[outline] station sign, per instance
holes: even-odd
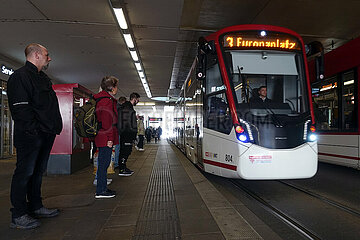
[[[185,118],[174,118],[174,121],[177,122],[181,122],[182,121],[183,123],[184,119]]]
[[[9,76],[13,74],[14,72],[14,70],[13,69],[8,67],[4,65],[1,65],[1,72],[4,74]]]
[[[159,118],[149,117],[149,122],[157,122],[162,121],[162,118]]]

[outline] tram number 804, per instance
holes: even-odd
[[[234,161],[232,159],[232,155],[225,154],[225,161],[230,162]]]

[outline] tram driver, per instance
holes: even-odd
[[[263,102],[268,103],[273,102],[268,98],[267,97],[267,87],[265,86],[259,86],[258,91],[257,90],[258,96],[256,96],[257,94],[255,96],[254,95],[250,98],[250,102],[253,103],[258,103]]]

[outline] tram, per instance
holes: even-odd
[[[316,126],[318,134],[319,161],[339,165],[350,167],[360,170],[360,149],[359,145],[360,139],[359,123],[360,125],[359,108],[359,96],[360,90],[359,86],[360,76],[360,37],[358,37],[324,55],[324,79],[316,79],[315,60],[309,62],[310,81],[312,82],[312,92],[314,104]]]
[[[264,25],[239,25],[225,28],[206,37],[199,39],[198,52],[176,103],[175,110],[173,143],[179,147],[193,163],[197,165],[206,172],[229,178],[239,178],[252,180],[293,179],[310,178],[317,172],[318,154],[314,117],[311,96],[311,89],[308,72],[304,45],[300,36],[291,30],[280,27]],[[259,101],[259,87],[266,87],[268,101]]]

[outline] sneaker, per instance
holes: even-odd
[[[98,193],[95,194],[95,198],[97,199],[108,198],[112,198],[116,196],[116,195],[115,191],[114,191],[107,189],[107,190],[103,192],[98,194]]]
[[[145,150],[143,148],[139,148],[139,152],[140,150],[141,152]]]
[[[108,192],[116,195],[116,191],[114,191],[109,189],[105,190]]]
[[[135,148],[136,150],[140,150],[139,149],[136,145]]]
[[[40,226],[41,224],[39,221],[31,217],[27,214],[26,214],[16,218],[13,218],[11,223],[10,226],[11,228],[24,229],[32,229]]]
[[[36,210],[32,213],[30,214],[36,218],[47,218],[58,216],[60,211],[57,209],[50,209],[43,207],[39,208],[41,209]]]
[[[131,176],[134,172],[127,168],[123,169],[121,169],[119,170],[119,174],[117,175],[122,176]]]
[[[107,179],[107,185],[110,185],[112,183],[112,179]],[[97,186],[97,180],[96,178],[93,182],[93,185],[96,186]]]
[[[125,168],[127,172],[131,172],[133,175],[134,171],[129,169],[130,168],[125,167]]]

